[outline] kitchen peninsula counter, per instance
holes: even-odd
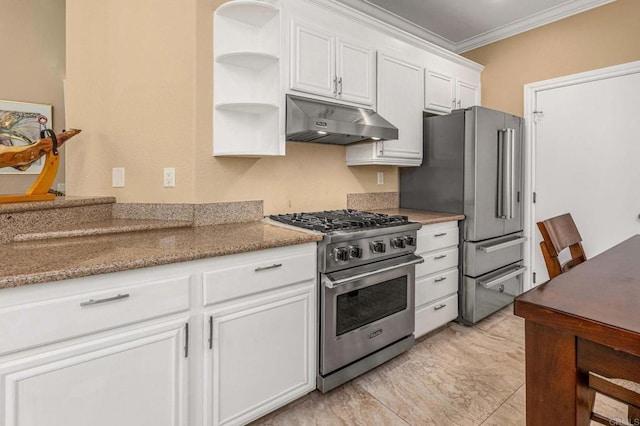
[[[0,245],[0,257],[2,261],[0,272],[0,289],[87,276],[227,255],[318,241],[323,237],[319,234],[297,231],[260,222],[230,224],[145,231],[103,235],[48,239],[40,241],[16,242]]]

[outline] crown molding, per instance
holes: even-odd
[[[484,66],[457,54],[453,50],[443,46],[433,41],[428,40],[424,37],[413,33],[407,29],[409,25],[414,29],[419,29],[424,33],[427,31],[397,16],[398,20],[396,24],[389,23],[389,17],[390,13],[376,6],[367,3],[366,0],[287,0],[290,1],[303,1],[313,3],[323,8],[339,13],[356,21],[367,25],[371,25],[393,37],[400,39],[417,47],[428,51],[454,62],[478,71],[482,71]],[[379,18],[364,10],[369,10],[365,3],[372,7],[379,10],[384,19]],[[400,26],[399,21],[406,21],[406,26]],[[430,33],[441,40],[445,40],[433,33]]]
[[[346,5],[359,12],[363,13],[392,26],[450,51],[455,51],[456,44],[445,38],[420,26],[419,26],[408,20],[384,9],[376,4],[371,3],[367,0],[338,0],[339,3]]]
[[[524,32],[591,9],[614,1],[616,0],[577,0],[549,9],[495,29],[457,43],[440,36],[413,23],[366,0],[336,0],[340,3],[346,5],[359,12],[369,15],[377,20],[388,24],[405,32],[455,53],[462,53]]]
[[[512,23],[481,34],[458,43],[454,43],[455,47],[453,52],[461,53],[495,42],[568,17],[603,5],[616,0],[576,0],[569,3],[552,8],[530,16]]]

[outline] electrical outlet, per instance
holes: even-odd
[[[58,183],[57,186],[57,191],[64,193],[66,188],[66,187],[65,183]]]
[[[124,187],[125,185],[125,169],[122,167],[112,168],[112,187]]]
[[[175,168],[171,167],[167,168],[164,168],[164,176],[163,180],[164,184],[164,187],[168,188],[169,187],[174,187],[176,186],[175,179]]]
[[[384,183],[384,173],[382,172],[377,172],[377,184],[379,185],[383,185]]]

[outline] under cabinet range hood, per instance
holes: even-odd
[[[343,105],[295,96],[287,95],[286,110],[286,140],[291,141],[346,145],[366,140],[385,140],[398,138],[398,129],[371,109]]]

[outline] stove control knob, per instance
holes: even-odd
[[[349,246],[349,256],[352,258],[361,258],[363,254],[363,253],[362,249],[358,246]]]
[[[345,262],[349,260],[349,253],[346,247],[339,247],[334,249],[334,257],[336,261],[338,261]]]
[[[404,239],[406,243],[407,246],[416,246],[416,238],[412,236],[408,235],[409,236],[405,236]]]
[[[370,246],[371,250],[371,252],[376,253],[385,253],[386,249],[386,244],[382,241],[373,241]]]
[[[392,239],[391,242],[392,247],[397,248],[404,249],[406,246],[406,237],[396,237]]]

